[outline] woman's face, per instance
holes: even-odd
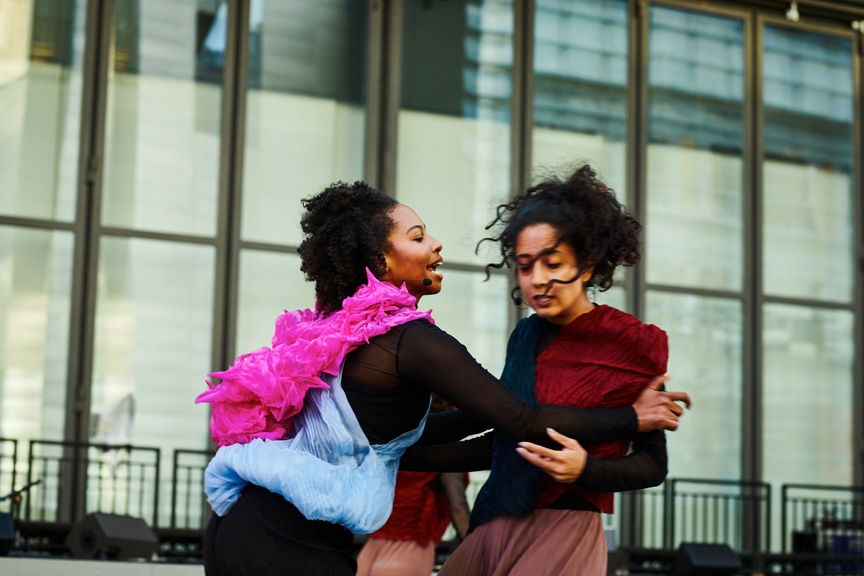
[[[442,245],[437,239],[428,234],[422,221],[412,208],[398,203],[390,212],[390,217],[396,224],[388,239],[391,246],[385,254],[387,270],[380,279],[398,286],[405,284],[410,294],[419,300],[422,295],[440,293],[443,275],[437,271],[438,266],[443,263],[440,253]],[[429,281],[424,285],[424,279]]]
[[[590,300],[583,284],[590,279],[592,272],[591,268],[577,277],[578,265],[576,255],[572,247],[565,243],[559,243],[558,232],[553,226],[543,223],[528,226],[519,233],[516,240],[516,261],[519,286],[525,301],[538,315],[556,324],[569,324],[578,316],[593,309],[594,305]],[[560,282],[549,283],[554,279]]]

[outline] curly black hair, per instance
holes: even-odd
[[[585,283],[586,287],[595,287],[603,292],[612,286],[615,269],[620,265],[632,266],[641,259],[640,233],[642,226],[618,201],[613,190],[597,179],[595,171],[587,164],[580,167],[564,180],[556,176],[549,177],[532,186],[528,190],[496,208],[496,216],[486,229],[502,228],[499,235],[485,238],[479,242],[490,241],[498,243],[502,259],[486,266],[487,274],[491,268],[514,267],[516,238],[523,229],[534,224],[549,224],[557,230],[560,241],[573,248],[579,265],[579,274],[593,266],[593,276]],[[518,306],[520,302],[518,285],[510,296]]]
[[[364,182],[358,181],[353,184],[337,182],[315,195],[301,200],[305,212],[301,219],[301,227],[304,237],[298,249],[301,260],[301,270],[307,280],[315,282],[316,310],[325,316],[341,309],[343,300],[354,293],[358,287],[367,281],[365,270],[367,266],[376,277],[380,277],[386,270],[385,252],[390,249],[389,236],[395,225],[390,214],[397,201]]]

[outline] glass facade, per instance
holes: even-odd
[[[650,10],[648,45],[648,101],[646,166],[645,275],[650,286],[670,286],[685,293],[671,293],[651,288],[646,295],[646,318],[667,330],[670,342],[669,372],[673,375],[672,387],[685,387],[697,403],[692,418],[685,418],[682,433],[669,436],[670,475],[690,475],[685,470],[702,469],[700,476],[730,480],[742,477],[742,453],[743,349],[744,319],[741,297],[744,287],[744,60],[744,22],[738,19],[658,6]],[[686,294],[688,288],[715,291],[718,295]]]
[[[602,181],[615,191],[619,200],[626,204],[628,168],[626,159],[628,59],[628,9],[626,0],[615,0],[606,2],[541,0],[537,4],[534,39],[534,84],[533,109],[534,123],[531,142],[533,177],[541,177],[549,170],[557,172],[576,169],[577,164],[588,163],[593,167]]]
[[[856,39],[844,20],[791,22],[741,1],[720,8],[680,1],[355,0],[117,0],[110,2],[19,0],[0,4],[0,439],[125,443],[162,449],[159,524],[171,516],[171,453],[208,450],[207,407],[192,404],[209,372],[221,369],[236,355],[270,343],[275,318],[285,309],[314,307],[312,287],[298,270],[300,200],[333,182],[361,180],[372,165],[393,196],[415,209],[444,247],[444,291],[420,302],[494,374],[501,373],[508,334],[515,320],[507,274],[485,275],[484,265],[495,257],[480,241],[497,205],[525,181],[587,161],[645,225],[643,261],[595,299],[635,313],[669,333],[671,388],[688,390],[695,402],[669,440],[670,478],[765,481],[778,493],[782,483],[853,484],[862,477],[862,343],[861,198],[861,62]],[[378,78],[370,72],[385,57],[396,63]],[[0,454],[0,486],[14,466]],[[385,132],[396,136],[379,148],[366,144]]]
[[[262,0],[251,3],[248,80],[244,139],[242,217],[241,235],[244,240],[281,244],[299,244],[301,237],[299,225],[300,200],[338,180],[353,182],[363,178],[365,116],[364,107],[367,8],[365,3],[348,0],[304,1]]]

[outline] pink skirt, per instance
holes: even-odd
[[[358,565],[357,576],[431,576],[435,561],[435,543],[423,546],[413,541],[401,541],[377,538],[370,538],[362,547],[357,559]]]
[[[565,510],[540,509],[525,517],[501,516],[474,530],[458,547],[441,568],[438,576],[541,576],[545,575],[592,576],[607,576],[607,548],[601,515],[597,512]]]

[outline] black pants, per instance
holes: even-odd
[[[344,527],[324,521],[310,521],[280,495],[254,485],[249,485],[227,515],[223,517],[213,516],[205,529],[203,553],[206,576],[355,576],[357,564],[351,550],[353,535]]]

